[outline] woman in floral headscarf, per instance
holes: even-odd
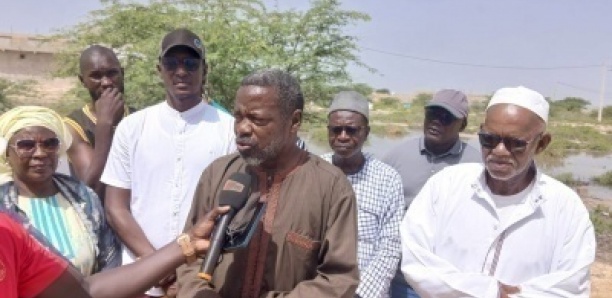
[[[34,106],[22,106],[10,110],[0,116],[0,184],[0,203],[18,212],[45,237],[52,246],[86,276],[110,268],[120,266],[120,256],[118,242],[106,222],[100,201],[96,194],[83,183],[68,176],[56,173],[59,156],[64,155],[71,143],[71,135],[64,125],[61,117],[51,109]]]

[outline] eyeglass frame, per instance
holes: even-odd
[[[525,140],[513,137],[506,136],[502,137],[501,135],[487,132],[481,129],[478,133],[479,143],[482,147],[491,150],[495,149],[499,144],[503,142],[505,148],[508,152],[515,153],[519,153],[525,151],[530,144],[541,138],[544,132],[539,133],[530,140]],[[495,137],[494,145],[489,146],[485,146],[482,141],[482,136],[488,136]],[[518,141],[521,145],[513,145],[511,142],[517,143]]]
[[[32,157],[39,147],[45,154],[57,154],[62,144],[60,139],[56,137],[51,137],[41,141],[40,140],[28,139],[21,139],[17,140],[12,144],[8,144],[16,153],[20,158],[27,158]],[[18,148],[20,147],[19,143],[25,141],[33,141],[34,145],[29,149]],[[44,144],[51,140],[56,140],[57,144],[54,148],[49,149],[49,145]]]
[[[337,136],[341,135],[343,131],[344,133],[345,131],[348,136],[354,136],[358,134],[365,126],[361,126],[343,125],[327,125],[328,133],[332,133]],[[338,129],[342,129],[338,131],[337,132]]]
[[[185,57],[181,59],[174,57],[160,57],[160,64],[162,64],[165,70],[172,72],[176,71],[181,64],[185,71],[191,72],[195,72],[199,70],[204,63],[201,58],[189,57]],[[197,67],[189,66],[185,61],[196,61]],[[169,66],[168,61],[172,61],[176,63]]]

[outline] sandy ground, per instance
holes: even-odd
[[[591,267],[591,274],[592,290],[591,297],[596,298],[607,298],[612,297],[612,234],[605,235],[599,235],[597,241],[597,252],[595,264]],[[600,205],[602,205],[612,209],[612,200],[605,200],[589,198],[587,192],[580,189],[578,189],[578,193],[587,197],[582,197],[586,207],[591,210]]]
[[[62,100],[67,92],[76,84],[76,78],[56,78],[52,79],[20,78],[17,80],[33,80],[30,90],[13,98],[16,102],[23,103],[49,106],[57,101]],[[598,249],[597,260],[591,269],[592,291],[592,297],[597,298],[603,298],[612,297],[612,235],[598,238]],[[607,201],[585,198],[585,205],[590,209],[600,204],[606,205],[612,209],[612,201]],[[608,132],[612,130],[607,127],[598,129]]]
[[[592,290],[591,297],[596,298],[605,298],[612,297],[612,265],[609,263],[597,262],[592,266],[591,270]]]

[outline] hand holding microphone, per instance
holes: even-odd
[[[218,220],[211,239],[209,249],[203,262],[198,277],[210,282],[226,239],[225,234],[230,223],[236,214],[245,204],[250,193],[251,176],[245,173],[233,173],[225,182],[219,197],[218,205],[221,207],[227,206],[231,209],[226,213],[220,216]]]

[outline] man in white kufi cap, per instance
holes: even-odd
[[[409,283],[421,297],[588,297],[590,292],[589,269],[594,260],[596,247],[593,227],[588,212],[577,194],[565,185],[539,171],[534,161],[534,156],[545,150],[552,138],[546,130],[548,120],[549,104],[540,93],[524,87],[511,87],[498,90],[487,105],[485,120],[478,133],[484,164],[464,164],[448,167],[432,177],[424,186],[412,203],[401,225],[402,251],[402,272]]]

